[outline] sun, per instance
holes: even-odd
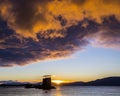
[[[52,80],[52,82],[59,85],[60,84],[64,82],[65,81],[59,80]]]

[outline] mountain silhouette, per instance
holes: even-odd
[[[120,86],[120,77],[109,77],[105,78],[99,79],[93,81],[85,82],[76,82],[64,84],[62,85],[71,86]]]
[[[85,82],[80,81],[76,82],[68,83],[63,83],[62,86],[120,86],[120,77],[108,77],[106,78],[98,79],[93,81]],[[0,86],[25,86],[30,84],[32,83],[26,82],[20,82],[14,81],[8,80],[10,81],[0,81],[1,85],[0,83]],[[41,82],[39,82],[35,84],[31,84],[34,85],[41,85]]]

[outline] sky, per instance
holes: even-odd
[[[0,73],[1,73],[0,77],[0,81],[9,80],[27,81],[34,82],[40,81],[43,75],[47,75],[48,74],[52,75],[52,78],[58,80],[56,79],[67,81],[88,81],[100,78],[112,76],[120,76],[120,15],[120,5],[119,7],[120,1],[118,0],[19,0],[21,1],[15,0],[0,0]]]

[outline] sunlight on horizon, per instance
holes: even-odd
[[[52,82],[58,85],[62,83],[65,83],[65,81],[61,80],[52,80]]]

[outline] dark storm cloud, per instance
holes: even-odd
[[[0,0],[0,67],[22,66],[28,64],[44,60],[61,58],[65,58],[75,52],[84,49],[88,44],[94,46],[108,48],[115,48],[119,49],[120,47],[120,13],[118,4],[119,2],[118,0],[110,1],[109,3],[105,2],[102,0],[88,0],[18,0],[10,0],[12,1],[6,0]]]
[[[48,22],[47,17],[47,12],[46,14],[48,8],[47,7],[48,4],[54,0],[28,0],[30,1],[26,0],[18,0],[20,1],[12,0],[1,0],[0,3],[1,1],[0,8],[0,15],[3,19],[7,21],[9,27],[15,31],[19,34],[25,37],[32,37],[37,38],[35,37],[37,32],[44,28],[45,26]],[[40,26],[40,30],[39,28]]]
[[[42,8],[43,6],[45,10],[45,8],[46,4],[52,0],[28,0],[30,1],[26,0],[21,0],[17,1],[15,0],[11,0],[12,8],[12,10],[11,10],[15,16],[15,20],[16,26],[18,26],[23,29],[27,29],[31,30],[31,29],[35,23],[35,22],[39,20],[44,22],[45,21],[45,17],[44,14],[40,13],[37,14],[38,9],[37,8],[37,4],[39,4]]]
[[[81,22],[79,25],[77,25],[70,27],[66,30],[66,37],[64,38],[59,38],[51,39],[49,38],[47,39],[40,36],[42,35],[38,34],[37,33],[37,37],[39,41],[35,41],[31,38],[27,39],[28,38],[22,38],[22,42],[20,38],[18,38],[18,35],[13,32],[13,34],[10,34],[9,36],[5,36],[8,38],[4,39],[5,38],[1,38],[0,46],[1,44],[0,55],[0,66],[7,66],[22,65],[35,61],[48,59],[61,58],[66,56],[69,55],[75,51],[79,49],[79,50],[88,43],[87,41],[82,38],[85,36],[86,32],[82,33],[83,32],[79,30],[80,25],[81,27]],[[6,29],[4,32],[6,35],[7,33],[6,31],[10,32],[11,31],[10,29]],[[8,27],[4,25],[5,29],[6,28]],[[84,29],[85,28],[81,29],[84,30]],[[3,39],[3,42],[2,40]]]
[[[114,17],[116,16],[109,16],[111,17],[106,18],[108,19],[104,18],[101,26],[100,27],[99,31],[95,34],[92,36],[96,36],[92,38],[95,40],[94,41],[94,43],[93,41],[94,46],[102,47],[111,48],[115,48],[120,49],[120,21],[119,21]]]
[[[60,30],[66,29],[68,27],[75,24],[79,21],[81,21],[85,18],[90,18],[94,20],[99,23],[102,22],[102,17],[106,16],[115,15],[120,21],[120,13],[119,9],[120,9],[118,0],[108,0],[111,1],[107,3],[105,0],[28,0],[30,1],[26,0],[0,0],[0,15],[7,23],[9,27],[10,28],[23,37],[27,38],[31,37],[32,38],[37,39],[36,36],[37,33],[41,32],[40,34],[45,37],[49,38],[53,38],[53,36],[48,34],[47,30],[54,30],[58,31],[53,33],[55,38],[60,37],[64,37],[64,35],[60,33],[59,34],[57,33]],[[54,18],[58,16],[62,16],[63,17],[61,22],[60,22]],[[66,22],[67,20],[67,24]]]
[[[86,3],[88,0],[71,0],[72,2],[78,5],[82,5]]]
[[[85,19],[77,24],[70,27],[66,29],[66,34],[65,38],[59,38],[51,39],[49,38],[47,39],[40,36],[42,35],[38,34],[37,33],[37,37],[39,41],[35,41],[31,38],[27,39],[28,38],[22,38],[22,41],[19,37],[18,39],[18,35],[13,32],[9,29],[6,29],[3,36],[7,37],[5,38],[7,39],[2,38],[1,37],[0,47],[1,45],[0,54],[0,65],[1,67],[8,66],[22,65],[27,64],[31,62],[35,62],[40,60],[53,59],[67,56],[71,54],[77,50],[79,50],[83,48],[88,44],[90,44],[89,39],[99,39],[99,43],[100,41],[105,42],[99,46],[116,47],[120,47],[120,26],[119,28],[120,23],[113,15],[112,17],[106,18],[104,20],[101,25],[93,21],[86,19]],[[86,21],[88,25],[87,26],[83,26]],[[3,29],[8,27],[3,24],[4,25]],[[2,31],[0,34],[3,34]],[[2,21],[0,22],[4,23]],[[10,33],[9,34],[9,35],[6,34]],[[1,40],[3,39],[3,41]]]

